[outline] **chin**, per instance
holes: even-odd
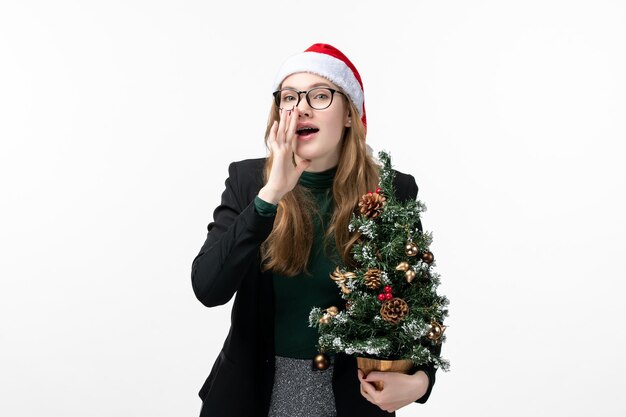
[[[307,159],[313,161],[319,158],[319,155],[316,154],[311,152],[296,152],[296,155],[301,159]]]
[[[319,160],[338,159],[339,149],[335,150],[324,149],[320,149],[316,147],[310,146],[298,146],[296,149],[296,155],[303,159],[308,159],[312,161]],[[337,155],[335,158],[333,154],[337,151]]]

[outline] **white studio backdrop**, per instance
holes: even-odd
[[[191,262],[202,245],[231,161],[264,156],[263,136],[274,75],[282,60],[317,42],[332,43],[347,54],[363,76],[371,148],[390,151],[396,169],[415,175],[427,210],[423,225],[434,234],[434,250],[442,280],[440,291],[451,299],[444,356],[452,362],[451,373],[440,373],[429,403],[402,408],[398,416],[446,416],[463,414],[487,416],[624,416],[626,409],[621,398],[626,338],[623,325],[625,202],[624,148],[626,3],[618,1],[413,1],[387,7],[376,1],[316,2],[84,1],[2,1],[0,11],[0,417],[63,416],[196,416],[200,408],[198,392],[228,331],[230,304],[208,310],[194,298],[190,280]]]

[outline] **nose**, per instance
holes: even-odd
[[[299,102],[296,107],[297,107],[300,113],[300,115],[303,115],[310,116],[311,110],[311,108],[307,100],[306,92],[300,92],[300,98]],[[304,94],[304,96],[301,95]]]

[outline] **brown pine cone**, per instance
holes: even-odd
[[[373,289],[374,290],[380,287],[381,283],[381,275],[382,271],[378,269],[370,269],[364,274],[364,278],[365,284],[369,289]]]
[[[384,207],[386,199],[385,197],[377,193],[368,193],[362,196],[358,204],[359,210],[361,214],[369,218],[374,219],[378,217],[382,211]]]
[[[400,298],[394,298],[384,302],[381,307],[380,313],[384,320],[392,324],[396,325],[407,315],[409,310],[408,306],[406,302]]]

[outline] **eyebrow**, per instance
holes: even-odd
[[[305,91],[311,89],[311,88],[320,87],[332,88],[328,83],[322,82],[318,82],[320,83],[316,83],[309,86]],[[287,88],[296,90],[298,89],[292,86],[281,86],[282,90],[283,89]]]

